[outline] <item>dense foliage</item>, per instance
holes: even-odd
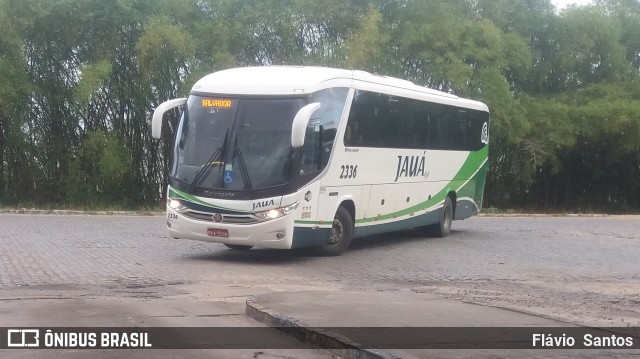
[[[59,206],[129,206],[152,205],[162,200],[174,122],[165,126],[166,141],[154,141],[150,135],[149,115],[160,102],[185,94],[199,77],[210,72],[235,66],[297,64],[353,68],[400,77],[430,87],[486,102],[492,111],[491,158],[485,205],[503,208],[616,211],[640,209],[640,0],[597,0],[593,7],[571,7],[558,13],[548,0],[189,0],[0,0],[0,203],[7,205],[44,204]]]

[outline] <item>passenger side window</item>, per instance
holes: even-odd
[[[344,145],[350,147],[366,147],[473,151],[481,149],[484,145],[481,141],[481,133],[484,124],[488,122],[488,116],[486,112],[389,95],[358,90],[354,96],[344,138]]]

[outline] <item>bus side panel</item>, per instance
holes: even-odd
[[[343,186],[339,187],[324,187],[324,190],[320,190],[319,217],[322,226],[325,226],[331,228],[334,218],[339,206],[347,201],[351,201],[354,203],[355,211],[354,221],[361,215],[362,207],[358,205],[363,202],[362,193],[364,189],[363,186]]]
[[[371,193],[369,199],[369,205],[364,214],[361,218],[376,221],[383,216],[393,213],[398,213],[391,219],[393,223],[371,224],[358,224],[356,230],[356,236],[361,236],[390,231],[407,229],[428,224],[424,222],[430,220],[427,218],[423,218],[424,210],[411,210],[427,200],[426,196],[423,191],[424,183],[402,183],[375,185],[371,185]]]
[[[356,191],[360,193],[359,200],[355,200],[355,227],[354,236],[358,237],[378,233],[407,229],[437,223],[441,215],[442,205],[449,191],[455,192],[467,182],[473,170],[466,168],[473,165],[469,160],[473,154],[465,151],[432,151],[407,149],[353,148],[349,150],[338,147],[336,153],[337,165],[329,168],[328,175],[322,180],[333,185],[326,187],[327,195],[321,200],[322,206],[327,203],[319,215],[326,221],[332,219],[339,204],[330,195],[340,196],[347,192],[357,199]],[[353,177],[343,164],[352,164],[357,171]]]
[[[478,207],[475,202],[476,191],[477,187],[477,178],[478,177],[474,176],[465,183],[461,183],[459,189],[456,193],[457,197],[454,220],[463,220],[475,215],[478,213]]]
[[[484,190],[488,165],[487,160],[487,148],[483,148],[483,149],[472,154],[474,161],[473,166],[476,170],[467,183],[463,183],[457,193],[457,206],[455,216],[455,220],[462,220],[478,214],[482,206]]]
[[[482,209],[484,195],[484,191],[486,183],[486,178],[489,164],[488,163],[488,144],[485,148],[477,153],[478,162],[482,165],[475,177],[476,181],[476,192],[474,198],[479,211]]]
[[[355,229],[354,237],[360,237],[408,229],[419,227],[429,224],[437,223],[442,215],[442,207],[429,212],[424,212],[421,214],[417,214],[406,219],[401,220],[388,223],[368,225],[366,226],[360,226]]]
[[[344,187],[319,187],[317,193],[317,209],[311,211],[312,215],[311,220],[296,220],[294,230],[292,248],[298,248],[316,246],[324,244],[328,242],[331,232],[334,217],[338,207],[346,201],[352,201],[356,210],[355,215],[357,219],[359,209],[357,204],[367,200],[362,198],[362,192],[367,187],[357,186],[346,186]]]
[[[395,192],[400,188],[395,184],[381,184],[379,185],[372,185],[369,200],[368,208],[366,208],[367,217],[374,218],[382,216],[386,214],[395,212],[399,209],[398,196]]]
[[[328,240],[330,234],[331,228],[321,224],[319,220],[321,218],[321,201],[323,201],[319,183],[320,182],[316,181],[306,187],[300,190],[297,195],[300,199],[300,203],[294,214],[295,218],[293,231],[292,248],[299,248],[315,246],[324,243]]]

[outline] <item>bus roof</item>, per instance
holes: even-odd
[[[232,95],[290,95],[311,93],[327,87],[353,87],[355,82],[366,85],[358,88],[366,88],[367,83],[378,88],[388,88],[391,94],[400,90],[403,94],[412,94],[411,97],[438,102],[442,102],[468,108],[472,108],[488,112],[487,106],[480,102],[460,98],[454,95],[416,85],[409,81],[391,77],[373,74],[363,71],[307,66],[260,66],[228,69],[212,73],[199,80],[192,88],[192,93],[210,93]]]

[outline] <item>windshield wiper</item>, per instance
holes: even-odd
[[[200,186],[204,180],[208,177],[214,164],[218,164],[220,160],[224,158],[224,152],[226,148],[229,134],[229,129],[227,129],[224,141],[221,147],[218,147],[203,166],[198,172],[189,186],[188,191],[191,193],[196,186]],[[221,169],[224,166],[220,166]]]
[[[249,174],[241,152],[237,145],[237,135],[234,142],[234,157],[238,159],[238,163],[239,165],[241,175],[245,184],[245,189],[253,189],[253,188]]]

